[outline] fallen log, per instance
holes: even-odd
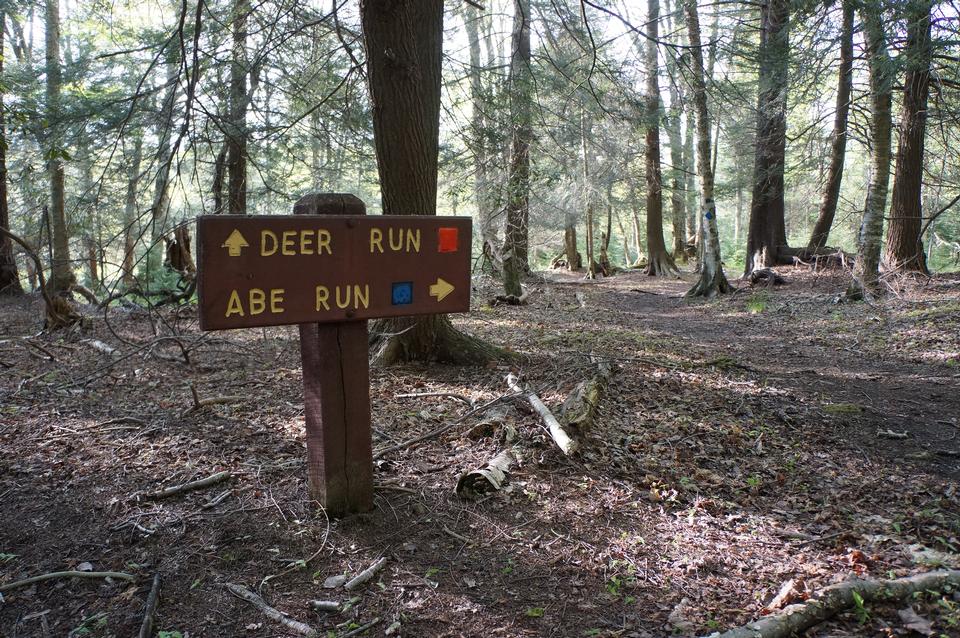
[[[485,467],[465,473],[459,479],[456,488],[457,495],[463,498],[473,499],[488,493],[500,490],[509,480],[509,472],[516,460],[511,450],[507,449],[501,452],[488,462]]]
[[[578,443],[572,439],[558,420],[536,394],[520,386],[518,377],[512,373],[507,376],[506,381],[511,390],[521,395],[539,415],[548,429],[550,434],[554,441],[565,455],[570,456],[578,450]]]
[[[252,604],[262,613],[270,619],[283,625],[289,629],[298,633],[311,637],[319,636],[319,633],[310,626],[297,620],[282,612],[266,604],[261,597],[242,586],[230,583],[227,583],[223,586],[234,595]]]
[[[942,590],[947,585],[960,586],[960,570],[940,570],[897,579],[881,580],[855,578],[826,587],[804,603],[789,605],[781,612],[722,633],[714,632],[707,638],[789,638],[798,634],[856,605],[855,593],[864,602],[881,602],[902,600],[917,592]]]
[[[597,373],[587,380],[581,381],[574,389],[562,405],[561,416],[565,425],[574,427],[581,431],[585,431],[593,425],[599,405],[606,391],[613,369],[609,363],[601,361],[597,363]]]

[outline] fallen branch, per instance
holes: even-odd
[[[465,473],[458,481],[456,488],[457,495],[466,498],[475,498],[487,493],[500,490],[509,480],[509,471],[516,460],[511,450],[507,449],[501,452],[488,462],[485,467]]]
[[[451,422],[445,424],[425,434],[407,440],[395,445],[389,446],[378,451],[373,456],[373,460],[378,460],[388,453],[409,447],[422,442],[436,437],[463,423],[468,418],[484,411],[503,401],[521,396],[521,394],[509,394],[503,395],[469,411]]]
[[[159,491],[147,494],[145,498],[154,499],[161,499],[180,494],[189,491],[205,488],[226,480],[232,476],[229,471],[222,471],[202,479],[182,484],[169,487]]]
[[[117,349],[97,339],[89,339],[83,341],[91,347],[99,352],[112,356],[117,354]]]
[[[350,591],[362,585],[372,579],[385,565],[387,561],[387,557],[382,557],[376,561],[370,566],[358,574],[344,585],[344,589]]]
[[[139,638],[152,638],[153,634],[153,625],[154,617],[159,600],[160,586],[161,581],[159,572],[153,577],[153,583],[146,602],[143,619],[139,634]]]
[[[289,629],[301,634],[312,637],[319,636],[319,633],[310,626],[297,620],[282,612],[266,604],[261,597],[242,586],[230,583],[227,583],[223,586],[234,595],[250,603],[270,619],[283,625]]]
[[[331,612],[339,612],[341,605],[341,603],[337,601],[323,600],[313,600],[310,602],[310,606],[314,611]]]
[[[343,634],[341,638],[350,638],[354,636],[358,635],[366,631],[374,626],[380,622],[380,617],[375,617],[374,619],[358,627]]]
[[[444,397],[457,399],[473,407],[475,406],[475,401],[466,396],[454,393],[444,392],[427,392],[423,393],[405,393],[396,395],[395,398],[410,398],[433,397]]]
[[[876,432],[876,436],[880,438],[899,439],[905,439],[909,438],[909,433],[906,431],[899,432],[891,429],[882,429],[878,428]]]
[[[522,396],[538,414],[547,426],[554,441],[565,455],[569,456],[577,452],[578,444],[568,434],[558,420],[536,394],[522,388],[519,384],[519,379],[511,372],[506,379],[508,386],[515,392]]]
[[[929,590],[938,591],[948,585],[960,586],[960,570],[941,570],[898,579],[882,580],[866,580],[855,578],[826,587],[805,603],[790,605],[784,608],[782,612],[725,632],[711,634],[711,638],[790,638],[855,605],[854,592],[865,602],[877,602],[901,600],[915,593]]]
[[[208,406],[220,404],[238,402],[244,400],[245,397],[233,395],[220,396],[201,399],[194,385],[191,383],[190,388],[194,403],[195,404],[180,414],[181,419],[196,411]]]
[[[132,582],[136,581],[136,577],[130,574],[119,572],[74,571],[61,571],[48,573],[5,584],[0,586],[0,592],[7,591],[35,583],[53,579],[68,578],[110,578]]]

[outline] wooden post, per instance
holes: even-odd
[[[337,516],[371,509],[373,505],[373,472],[369,383],[368,342],[367,320],[338,323],[299,323],[303,374],[307,456],[310,497],[321,503],[330,515]],[[314,193],[301,198],[294,205],[294,214],[317,215],[365,215],[365,204],[358,198],[349,194]]]

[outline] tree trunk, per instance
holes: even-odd
[[[472,111],[471,126],[471,139],[474,157],[474,185],[481,244],[484,250],[489,252],[496,259],[494,253],[499,245],[497,226],[494,221],[494,209],[490,191],[491,177],[487,168],[491,159],[486,137],[490,124],[486,112],[489,107],[484,96],[483,84],[481,70],[483,66],[478,24],[481,15],[475,7],[467,6],[464,20],[468,38],[470,58],[470,84]]]
[[[160,268],[163,258],[163,241],[170,202],[169,197],[169,177],[174,159],[171,143],[171,133],[173,129],[174,106],[177,98],[177,76],[179,72],[179,48],[171,45],[166,62],[168,87],[161,104],[160,114],[155,127],[158,140],[157,157],[157,170],[154,182],[154,194],[150,212],[150,242],[146,258],[146,276],[144,284],[149,287]]]
[[[128,180],[125,200],[123,233],[124,237],[124,251],[121,266],[121,281],[123,286],[128,289],[135,286],[134,266],[136,242],[138,235],[136,230],[138,226],[137,203],[137,192],[139,183],[142,154],[142,136],[138,134],[134,141],[133,155],[128,164]]]
[[[812,251],[823,249],[826,245],[835,215],[842,181],[847,137],[847,125],[852,87],[854,7],[853,0],[843,0],[842,6],[843,14],[840,41],[840,65],[838,73],[838,87],[835,118],[831,142],[830,163],[818,217],[808,243],[808,248]]]
[[[780,249],[786,247],[784,196],[784,173],[786,130],[786,101],[788,85],[789,49],[789,0],[769,0],[762,6],[759,60],[758,96],[755,157],[751,209],[747,243],[746,274],[750,273],[755,269],[772,266],[778,263]]]
[[[580,133],[582,174],[586,220],[585,230],[587,270],[585,277],[589,279],[596,279],[596,263],[594,257],[594,222],[592,188],[590,181],[590,171],[588,153],[588,126],[585,107],[581,99],[580,110]]]
[[[698,242],[698,194],[695,185],[696,168],[694,159],[695,115],[695,110],[691,100],[685,100],[687,105],[684,138],[683,170],[686,177],[684,186],[686,195],[685,207],[686,211],[686,243],[685,248],[688,258],[696,258],[698,254],[697,246]]]
[[[732,288],[728,282],[723,272],[714,198],[714,176],[711,163],[711,126],[708,109],[700,26],[696,0],[685,0],[686,4],[687,24],[691,48],[693,97],[697,115],[698,157],[698,170],[701,181],[703,247],[699,281],[686,293],[688,297],[702,296],[707,297],[732,292]]]
[[[671,103],[667,126],[670,147],[671,177],[670,185],[673,232],[673,260],[686,261],[688,256],[685,249],[686,231],[686,216],[684,192],[683,157],[683,150],[681,138],[681,120],[682,108],[680,102],[680,96],[677,86],[678,79],[674,79],[677,73],[676,64],[673,64],[671,70],[667,73],[670,78],[670,99]]]
[[[227,140],[228,206],[229,214],[246,214],[246,172],[247,138],[246,122],[248,61],[246,51],[247,29],[247,20],[251,10],[249,0],[235,0],[232,30],[232,54],[230,80],[230,116],[229,133]]]
[[[75,281],[69,250],[69,238],[66,220],[65,201],[65,178],[62,157],[64,140],[61,134],[62,128],[60,117],[61,70],[59,53],[60,21],[59,0],[45,0],[46,33],[45,37],[46,51],[46,77],[47,119],[49,124],[48,143],[48,166],[50,189],[50,200],[49,213],[52,219],[52,233],[53,255],[51,267],[51,292],[57,293],[65,292]]]
[[[578,252],[576,227],[578,216],[575,212],[568,211],[565,216],[564,243],[565,252],[567,260],[567,267],[569,271],[578,271],[582,266],[580,253]]]
[[[510,104],[512,131],[511,140],[511,157],[508,176],[505,239],[503,254],[503,278],[505,294],[519,297],[522,293],[520,282],[521,275],[529,271],[528,254],[529,188],[530,144],[532,136],[530,108],[530,21],[529,0],[515,0],[515,9],[510,77]]]
[[[3,93],[4,89],[3,60],[5,21],[5,12],[0,10],[0,228],[10,230],[7,187],[6,149],[7,145],[5,126]],[[7,235],[0,233],[0,295],[17,295],[23,293],[13,249],[13,242]]]
[[[359,6],[367,56],[367,72],[373,117],[374,137],[384,214],[435,215],[436,210],[443,19],[443,0],[362,0]],[[439,360],[453,363],[476,364],[488,360],[493,353],[488,345],[456,331],[444,315],[375,321],[371,336],[375,347],[374,361],[383,364],[409,360]]]
[[[870,296],[877,291],[884,216],[889,180],[891,156],[891,114],[893,70],[887,50],[881,6],[876,2],[869,2],[862,11],[861,18],[863,22],[870,73],[871,116],[870,133],[872,151],[871,162],[872,174],[868,187],[864,213],[859,235],[858,254],[854,270],[854,279],[847,294],[852,298]]]
[[[660,117],[660,101],[658,81],[658,54],[657,41],[659,37],[659,0],[648,0],[648,19],[646,25],[647,36],[646,45],[646,59],[647,77],[645,103],[646,134],[645,139],[646,209],[647,220],[646,231],[647,265],[644,271],[646,275],[655,276],[672,275],[678,272],[677,268],[666,248],[663,232],[663,224],[662,177],[660,159],[659,121]]]
[[[931,50],[931,24],[930,15],[932,3],[927,0],[915,0],[907,5],[907,44],[904,53],[907,66],[900,123],[900,131],[890,213],[890,220],[885,257],[887,267],[892,270],[919,272],[928,274],[921,234],[922,210],[921,189],[924,161],[924,144],[930,76]]]

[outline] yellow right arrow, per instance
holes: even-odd
[[[250,246],[239,230],[235,229],[221,246],[227,248],[229,256],[236,257],[240,256],[242,248]]]
[[[442,301],[447,296],[456,288],[453,285],[439,277],[438,278],[435,284],[430,285],[429,292],[430,296],[435,296],[438,302]]]

